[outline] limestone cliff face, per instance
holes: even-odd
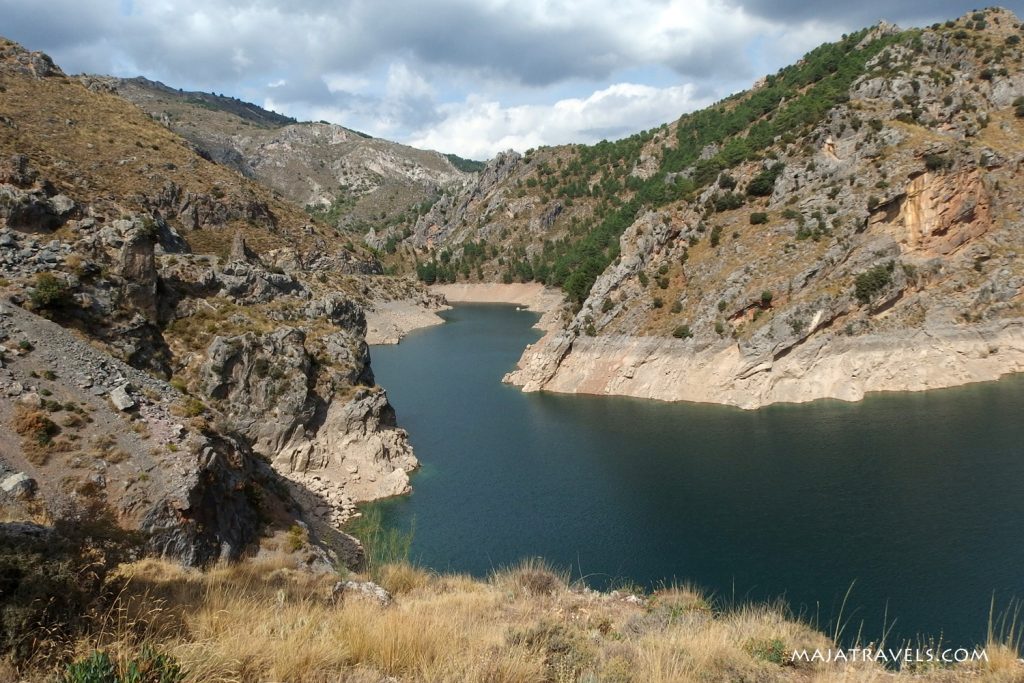
[[[982,169],[971,168],[952,174],[935,174],[926,172],[912,179],[906,186],[905,195],[898,200],[898,214],[894,224],[903,230],[897,233],[903,251],[926,257],[948,255],[966,243],[981,236],[992,227],[993,220],[990,207],[990,199],[982,178]]]
[[[719,403],[749,409],[775,403],[798,403],[827,398],[856,402],[872,391],[917,391],[994,380],[1006,374],[1024,371],[1024,321],[1006,321],[994,324],[967,328],[950,327],[941,331],[908,331],[852,338],[831,334],[820,335],[778,358],[767,358],[752,366],[736,344],[724,343],[698,351],[691,342],[651,337],[608,337],[567,339],[564,333],[542,340],[524,353],[519,369],[504,378],[528,391],[632,396],[659,400]]]

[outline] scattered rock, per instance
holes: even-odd
[[[378,584],[368,581],[364,582],[348,580],[336,583],[332,589],[331,600],[335,603],[341,602],[350,597],[375,602],[383,607],[389,606],[393,601],[392,595]]]
[[[129,393],[130,385],[126,383],[117,387],[110,392],[109,396],[113,404],[118,410],[125,411],[135,407],[136,403]]]

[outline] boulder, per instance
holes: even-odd
[[[6,493],[20,499],[30,498],[34,495],[37,488],[36,481],[23,472],[19,472],[5,477],[0,484],[0,488]]]
[[[126,411],[136,406],[134,399],[130,396],[129,391],[130,385],[126,383],[112,390],[109,395],[111,401],[118,410]]]
[[[393,601],[392,595],[377,583],[347,580],[348,581],[337,582],[332,589],[331,598],[333,602],[338,603],[348,598],[367,600],[374,602],[383,607],[389,606]]]

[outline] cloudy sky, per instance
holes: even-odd
[[[30,48],[49,52],[66,71],[149,77],[176,87],[234,95],[303,120],[327,120],[385,138],[483,160],[503,149],[614,138],[657,125],[718,99],[791,62],[816,45],[884,18],[908,27],[962,15],[977,3],[943,0],[383,0],[0,0],[0,33]],[[1024,16],[1024,0],[1003,4]]]

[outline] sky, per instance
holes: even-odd
[[[180,88],[229,94],[302,120],[326,120],[382,138],[483,160],[503,150],[617,138],[670,121],[750,85],[760,77],[793,62],[815,46],[884,19],[908,28],[960,16],[972,9],[972,3],[945,0],[375,0],[0,0],[0,35],[50,54],[66,72],[143,76]],[[1024,17],[1024,0],[1002,4]]]

